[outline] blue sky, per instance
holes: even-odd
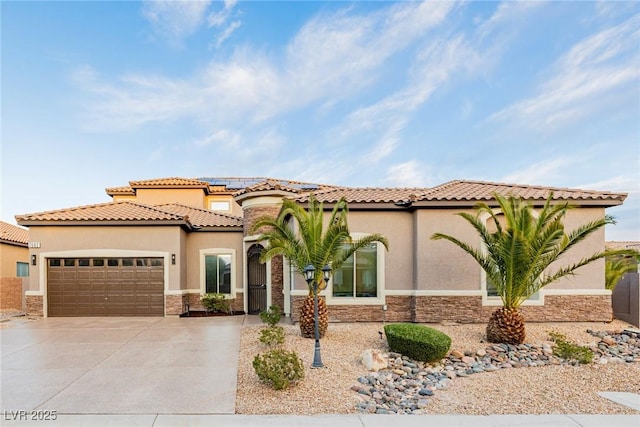
[[[82,1],[60,2],[1,1],[2,219],[14,224],[14,215],[108,201],[104,187],[126,185],[131,180],[176,176],[266,176],[354,186],[432,186],[454,179],[466,179],[627,192],[625,205],[608,210],[619,222],[606,230],[608,240],[640,240],[640,2],[346,2]]]

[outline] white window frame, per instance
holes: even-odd
[[[209,210],[215,212],[231,212],[232,208],[231,204],[231,200],[215,199],[213,200],[209,200]],[[226,203],[227,207],[224,209],[214,209],[213,206],[216,203]]]
[[[486,271],[480,267],[480,286],[482,293],[482,306],[493,306],[497,307],[504,305],[500,296],[489,296],[487,288],[487,278]],[[544,306],[544,299],[542,291],[541,289],[530,298],[526,300],[522,303],[522,306]],[[480,216],[480,220],[485,224],[490,217],[491,216],[487,213]],[[494,209],[493,213],[497,215],[502,214],[501,209]],[[481,249],[482,253],[486,253],[486,246],[482,242]],[[533,210],[534,217],[537,217],[537,212]]]
[[[355,296],[349,297],[333,297],[333,276],[334,272],[332,272],[332,276],[324,292],[326,299],[327,305],[383,305],[385,300],[384,292],[385,288],[385,256],[386,252],[384,246],[379,242],[372,242],[376,247],[377,277],[377,297],[359,297]],[[356,241],[360,238],[367,236],[369,234],[363,233],[352,233],[351,236],[354,241]]]
[[[228,299],[234,299],[236,296],[236,273],[237,265],[236,250],[229,248],[209,248],[200,250],[200,294],[203,295],[206,293],[206,256],[211,255],[231,255],[231,262],[230,293],[221,294]]]

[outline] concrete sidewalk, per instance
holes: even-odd
[[[81,427],[87,426],[96,427],[207,427],[211,426],[222,427],[354,427],[422,427],[426,426],[443,427],[460,427],[464,426],[481,427],[600,427],[638,427],[640,423],[640,416],[636,415],[501,415],[479,416],[453,415],[422,415],[418,416],[390,415],[328,415],[306,416],[250,415],[122,415],[118,414],[100,415],[83,415],[59,414],[56,420],[48,421],[14,420],[15,421],[3,420],[0,425],[6,426],[44,425],[48,426]]]

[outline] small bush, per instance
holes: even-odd
[[[270,347],[278,346],[283,344],[285,340],[285,336],[283,328],[279,326],[271,326],[262,330],[259,339],[260,342]]]
[[[575,361],[581,364],[587,364],[592,362],[594,354],[592,350],[586,346],[582,346],[569,342],[564,334],[554,331],[548,333],[552,341],[557,343],[553,350],[553,354],[558,357],[570,361]]]
[[[291,385],[304,378],[304,369],[301,360],[294,351],[289,352],[282,349],[273,349],[262,355],[256,355],[253,361],[253,367],[260,380],[266,383],[276,390],[281,390],[287,388]]]
[[[281,316],[281,311],[280,307],[276,305],[271,305],[268,309],[263,311],[259,314],[260,318],[263,322],[271,327],[277,325],[280,320]]]
[[[439,360],[443,358],[449,350],[451,343],[451,338],[447,335],[435,329],[420,325],[405,323],[399,324],[387,324],[384,328],[390,350],[399,353],[419,361],[431,362]]]
[[[225,298],[224,294],[214,293],[208,293],[201,296],[201,301],[203,305],[207,311],[218,312],[222,312],[226,313],[230,312],[230,302]]]

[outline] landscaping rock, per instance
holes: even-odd
[[[387,355],[382,353],[380,350],[372,349],[368,349],[363,352],[360,357],[361,362],[367,370],[376,372],[382,369],[386,369],[389,364],[389,359]]]
[[[379,354],[381,360],[389,360],[385,367],[358,379],[359,384],[350,388],[366,401],[356,404],[357,411],[364,413],[389,414],[424,414],[429,401],[425,397],[433,396],[435,391],[450,387],[456,378],[505,369],[526,367],[533,368],[540,366],[567,364],[572,362],[553,356],[553,347],[548,342],[540,345],[523,344],[519,345],[493,344],[474,352],[452,351],[449,356],[434,364],[419,363],[397,354]],[[611,331],[590,331],[586,331],[600,340],[598,346],[593,343],[594,363],[602,365],[614,363],[622,364],[640,362],[640,333],[626,330],[621,332]]]

